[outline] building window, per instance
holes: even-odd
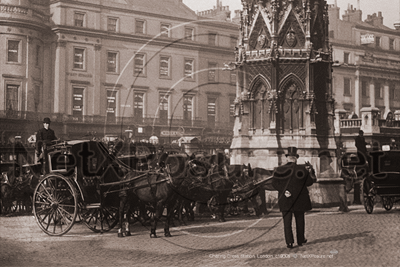
[[[145,34],[145,21],[143,20],[136,20],[135,28],[135,32],[138,34]]]
[[[171,25],[167,24],[161,24],[160,35],[162,37],[171,37]]]
[[[329,32],[329,38],[330,38],[334,39],[335,35],[334,37],[334,32],[335,31],[331,30]]]
[[[143,118],[144,104],[144,93],[140,93],[138,91],[134,96],[134,116],[138,121],[142,119]]]
[[[134,60],[134,75],[137,76],[144,76],[146,75],[145,60],[145,54],[136,54]]]
[[[193,97],[191,96],[184,96],[183,99],[183,119],[186,121],[191,121],[192,119],[192,103]]]
[[[168,119],[168,104],[169,96],[165,93],[161,93],[159,97],[159,118],[161,123],[166,123]]]
[[[210,63],[209,61],[208,66],[208,81],[211,82],[215,82],[217,81],[216,77],[217,73],[217,64],[215,63]]]
[[[229,115],[229,120],[232,124],[234,122],[235,118],[235,105],[234,100],[236,99],[231,97],[230,100]]]
[[[85,15],[84,13],[76,12],[74,14],[74,25],[77,27],[84,27],[84,23]]]
[[[107,31],[113,32],[117,32],[118,20],[118,18],[108,18],[107,27]]]
[[[348,95],[347,96],[351,95],[351,79],[349,78],[344,78],[344,95]]]
[[[216,115],[216,98],[214,97],[208,97],[207,102],[207,117],[208,127],[212,127],[211,128],[215,127]]]
[[[20,41],[12,40],[8,40],[7,53],[7,62],[19,63],[19,49]]]
[[[116,103],[116,99],[117,91],[110,89],[108,90],[107,91],[107,105],[106,110],[107,122],[110,123],[115,123],[116,121],[116,107],[117,107]]]
[[[118,53],[116,52],[108,52],[107,63],[107,72],[117,73],[118,69],[117,70],[118,62]]]
[[[391,38],[389,40],[389,50],[395,50],[395,40]]]
[[[361,82],[362,92],[362,96],[367,97],[369,97],[369,83],[367,81],[363,81]]]
[[[194,60],[192,59],[185,59],[184,74],[186,78],[190,79],[194,79]]]
[[[185,28],[185,40],[189,40],[194,41],[194,29],[192,28]]]
[[[382,99],[383,97],[383,87],[381,83],[380,82],[376,82],[375,85],[375,98],[377,98]]]
[[[237,37],[235,36],[230,36],[230,47],[233,48],[237,46]]]
[[[83,96],[84,90],[84,88],[76,87],[74,87],[73,90],[73,120],[76,121],[82,121],[83,117],[84,99],[84,94]]]
[[[380,47],[381,45],[381,38],[377,36],[375,38],[375,45],[376,47]]]
[[[391,96],[390,94],[390,99],[393,100],[397,101],[400,100],[400,90],[396,90],[396,83],[392,83],[388,86],[390,86],[389,89]]]
[[[7,84],[6,87],[6,92],[5,103],[6,107],[5,107],[7,112],[18,111],[18,97],[19,85],[15,85]]]
[[[78,69],[83,70],[85,69],[85,49],[81,48],[74,48],[74,69]]]
[[[168,56],[161,56],[160,59],[160,67],[159,71],[160,75],[160,78],[169,78],[170,76],[170,57]]]
[[[217,34],[215,33],[209,33],[208,36],[208,44],[214,46],[216,45]]]
[[[350,53],[345,52],[344,55],[344,61],[342,61],[346,64],[349,64],[350,62]]]

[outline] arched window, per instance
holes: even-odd
[[[262,110],[263,100],[262,94],[259,89],[257,91],[254,96],[254,100],[253,105],[254,106],[253,113],[253,129],[261,129],[262,127],[261,123],[262,119]]]
[[[267,98],[268,93],[270,90],[270,86],[266,78],[261,75],[254,78],[250,86],[250,93],[251,91],[250,98],[250,104],[251,112],[250,110],[251,119],[251,123],[250,128],[254,130],[256,129],[260,129],[262,130],[270,128],[270,116],[271,118],[270,109],[270,104]]]
[[[282,115],[283,120],[282,124],[285,131],[291,131],[289,132],[298,131],[299,127],[301,115],[302,109],[301,111],[302,104],[299,98],[299,92],[297,87],[295,83],[289,83],[285,91],[283,102],[283,117]]]

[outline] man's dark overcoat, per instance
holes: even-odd
[[[313,181],[309,173],[305,167],[301,165],[296,165],[298,164],[290,162],[286,164],[275,169],[272,185],[278,192],[278,204],[281,212],[292,211],[300,211],[305,212],[311,210],[312,208],[308,190],[307,187],[312,185]],[[286,198],[285,194],[286,190],[290,192],[291,196]]]

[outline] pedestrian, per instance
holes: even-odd
[[[307,242],[305,235],[305,212],[312,209],[311,201],[307,187],[312,185],[313,181],[309,173],[305,167],[297,164],[298,155],[296,147],[288,147],[288,153],[286,154],[287,164],[281,166],[275,169],[272,185],[278,192],[278,202],[279,208],[282,214],[284,225],[284,230],[285,240],[288,248],[293,248],[294,240],[292,229],[292,218],[294,214],[296,224],[296,236],[298,245],[301,246]]]
[[[47,147],[52,144],[52,141],[57,140],[57,136],[56,138],[54,131],[50,128],[50,122],[51,124],[50,118],[46,117],[43,121],[43,128],[42,128],[37,132],[36,137],[36,154],[42,164],[42,174],[46,173],[46,168],[48,167],[43,166],[47,164]]]
[[[394,138],[392,138],[391,141],[390,146],[390,150],[398,150],[398,148],[396,142]]]
[[[361,130],[359,130],[359,134],[355,139],[355,145],[357,149],[357,152],[362,154],[365,157],[363,158],[367,158],[367,150],[366,146],[367,144],[364,137],[364,132]]]

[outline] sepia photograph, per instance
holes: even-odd
[[[219,266],[398,266],[400,259],[400,107],[400,0],[31,0],[0,0],[0,266],[161,266]]]

